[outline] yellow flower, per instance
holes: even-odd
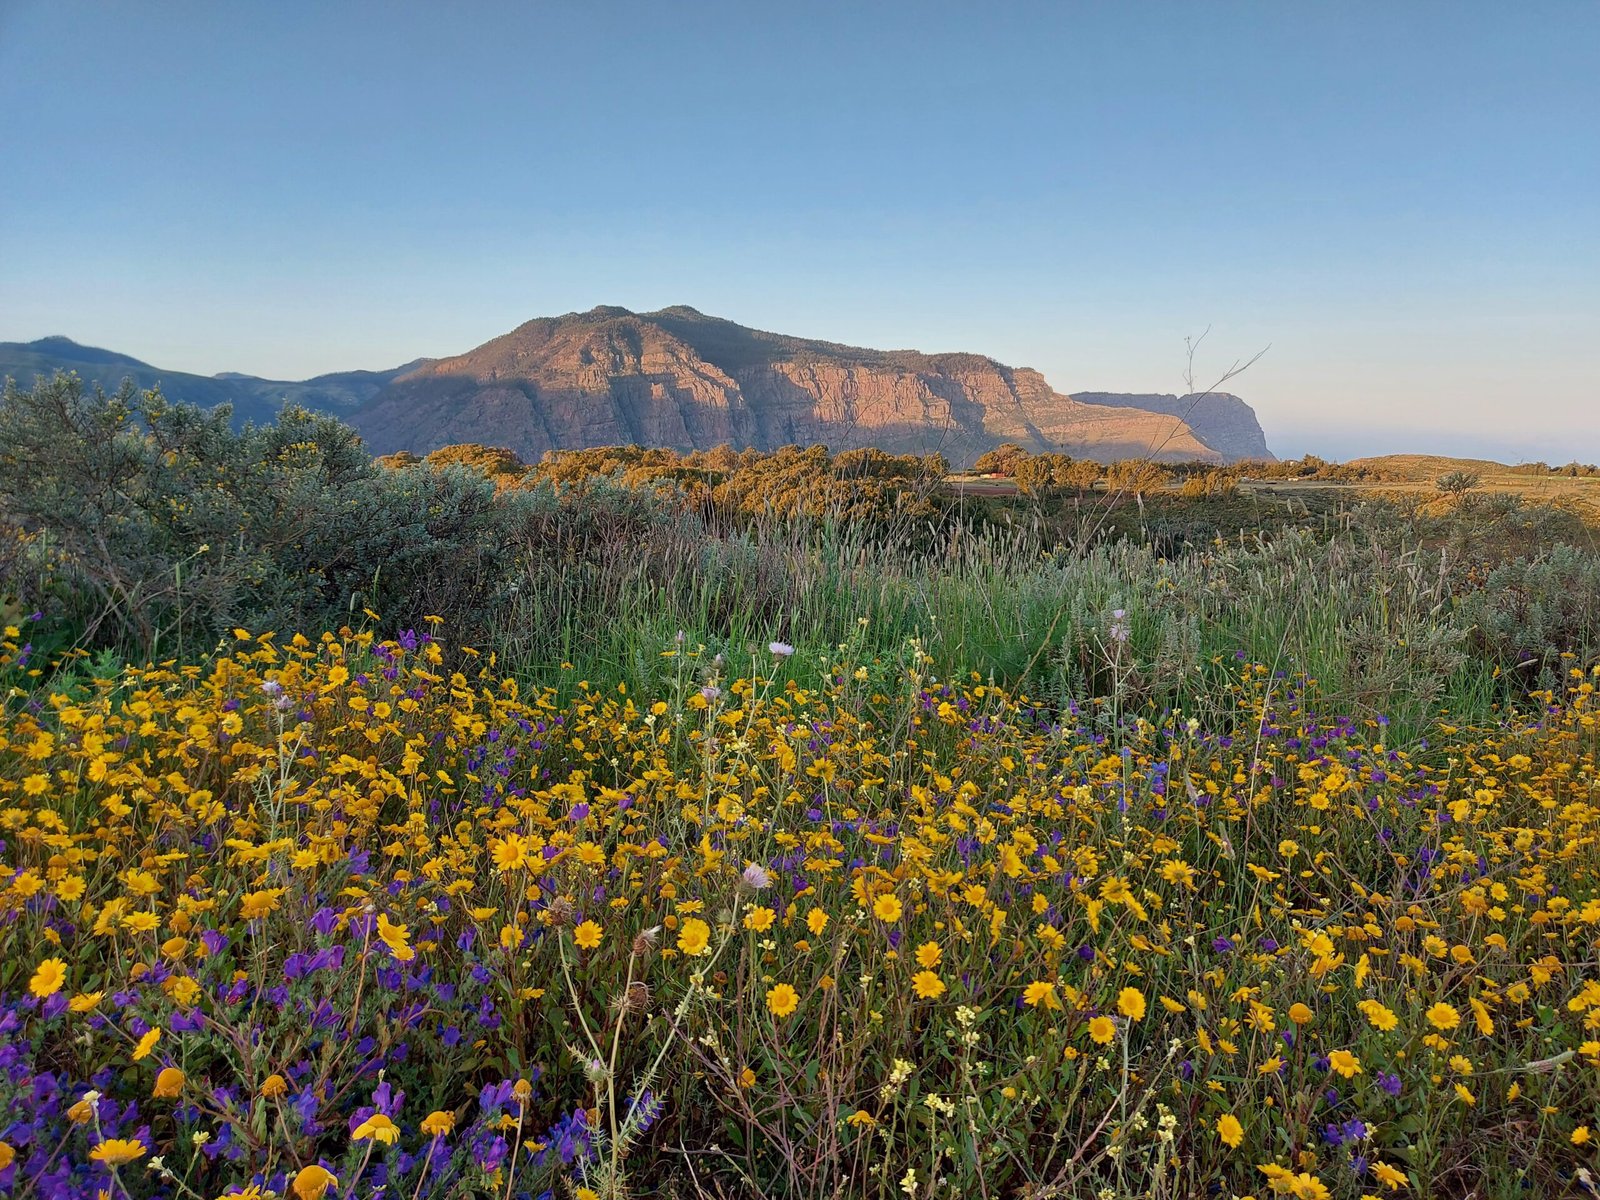
[[[928,941],[917,947],[915,957],[919,965],[925,968],[930,969],[938,965],[942,958],[942,949],[936,942]]]
[[[186,975],[172,976],[163,987],[180,1007],[187,1009],[193,1007],[201,993],[201,986],[191,977]]]
[[[386,913],[378,913],[376,931],[395,959],[402,962],[412,961],[416,953],[409,943],[409,934],[407,926],[392,922]]]
[[[1142,993],[1132,987],[1125,987],[1120,991],[1117,1001],[1118,1011],[1132,1021],[1142,1020],[1146,1012],[1146,1000]]]
[[[4,1142],[0,1142],[0,1171],[2,1171],[11,1165],[15,1159],[16,1153],[13,1147]]]
[[[271,1099],[280,1098],[287,1094],[288,1088],[287,1082],[281,1074],[272,1073],[262,1083],[260,1087],[260,1094],[264,1097]]]
[[[271,914],[278,906],[286,889],[275,888],[245,893],[241,899],[240,918],[247,921],[255,920]]]
[[[139,1062],[150,1054],[162,1035],[162,1030],[158,1027],[151,1027],[139,1040],[132,1053],[132,1059]]]
[[[915,992],[918,997],[924,999],[934,999],[946,992],[946,986],[937,974],[931,970],[925,970],[916,974],[912,981]]]
[[[601,943],[603,932],[602,927],[592,920],[585,920],[576,927],[573,932],[574,942],[581,948],[585,950],[593,950]]]
[[[1492,1035],[1495,1031],[1494,1023],[1487,1007],[1482,1001],[1472,997],[1469,1001],[1469,1006],[1473,1014],[1475,1024],[1480,1034],[1487,1036]]]
[[[766,998],[768,1008],[779,1018],[786,1018],[797,1010],[799,1003],[798,994],[792,986],[786,983],[779,983],[768,991]]]
[[[122,923],[123,927],[133,933],[142,933],[151,932],[159,926],[159,919],[154,913],[146,912],[138,912],[123,918]]]
[[[1091,1018],[1088,1024],[1088,1032],[1091,1039],[1101,1045],[1107,1045],[1114,1039],[1116,1031],[1115,1021],[1107,1016],[1102,1015]]]
[[[503,873],[520,868],[527,862],[529,846],[527,841],[519,835],[511,834],[502,839],[493,839],[490,843],[491,856],[496,868]]]
[[[161,1070],[156,1077],[152,1094],[156,1098],[174,1098],[180,1095],[185,1081],[185,1074],[181,1069],[169,1066]]]
[[[66,980],[66,970],[64,962],[59,958],[45,959],[38,967],[29,982],[29,990],[33,995],[42,999],[53,995],[60,990]]]
[[[1297,1025],[1304,1026],[1312,1021],[1314,1017],[1313,1009],[1303,1003],[1296,1003],[1290,1006],[1288,1013],[1290,1020]]]
[[[1331,1052],[1328,1057],[1330,1069],[1346,1079],[1362,1073],[1363,1069],[1358,1057],[1346,1050],[1340,1049]]]
[[[1456,1028],[1460,1025],[1461,1019],[1459,1012],[1455,1007],[1447,1003],[1439,1002],[1430,1007],[1426,1013],[1427,1020],[1436,1028],[1440,1030],[1451,1030]]]
[[[400,1132],[398,1126],[387,1116],[381,1113],[375,1113],[355,1128],[351,1134],[352,1139],[357,1141],[368,1140],[375,1140],[386,1145],[392,1145],[398,1141]]]
[[[1391,1165],[1380,1160],[1374,1160],[1371,1167],[1374,1174],[1384,1186],[1392,1190],[1397,1190],[1407,1184],[1407,1178],[1405,1174]]]
[[[747,912],[742,921],[745,928],[758,932],[764,932],[770,929],[774,923],[776,914],[771,908],[758,906]]]
[[[750,1066],[746,1066],[741,1070],[738,1080],[740,1087],[746,1089],[752,1087],[756,1081],[757,1077],[755,1072]]]
[[[1231,1114],[1225,1114],[1218,1119],[1216,1128],[1219,1139],[1230,1148],[1236,1148],[1242,1144],[1244,1134],[1243,1127],[1236,1117]]]
[[[600,1200],[599,1194],[592,1189],[584,1186],[575,1188],[574,1195],[575,1200]]]
[[[1035,981],[1028,984],[1024,991],[1024,1002],[1030,1007],[1042,1007],[1048,1009],[1058,1009],[1062,1007],[1057,996],[1054,983],[1043,981]]]
[[[1357,1006],[1371,1025],[1381,1031],[1390,1031],[1397,1027],[1399,1023],[1398,1018],[1392,1011],[1382,1004],[1375,1000],[1368,999],[1360,1002]]]
[[[440,1110],[436,1110],[423,1119],[420,1130],[425,1134],[434,1137],[443,1136],[452,1132],[456,1121],[455,1113]]]
[[[829,915],[821,908],[813,906],[809,911],[806,918],[807,926],[813,936],[820,936],[829,922]]]
[[[147,1151],[143,1143],[134,1139],[113,1138],[99,1142],[90,1153],[90,1159],[109,1167],[119,1166],[133,1161],[144,1155]]]
[[[709,942],[709,927],[706,922],[698,918],[689,918],[684,921],[679,933],[677,941],[679,950],[690,956],[697,956],[706,952]]]
[[[1585,1125],[1574,1129],[1570,1136],[1571,1144],[1580,1146],[1587,1144],[1591,1139],[1591,1132],[1589,1126]]]
[[[892,893],[883,893],[874,900],[872,910],[875,917],[884,922],[889,923],[897,922],[901,918],[903,911],[902,903],[897,896]]]
[[[93,1009],[103,997],[104,993],[99,991],[91,993],[85,993],[74,996],[69,1002],[69,1009],[75,1013],[84,1013]]]
[[[325,1168],[318,1164],[311,1164],[299,1170],[291,1182],[291,1189],[299,1200],[320,1200],[331,1187],[337,1184],[337,1178]]]

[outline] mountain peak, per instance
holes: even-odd
[[[975,354],[871,349],[751,328],[680,303],[647,314],[612,305],[532,320],[464,354],[441,360],[417,360],[392,370],[339,372],[293,383],[226,372],[210,378],[165,370],[55,334],[30,343],[0,343],[0,374],[24,384],[62,368],[111,390],[130,378],[139,388],[160,387],[169,399],[206,407],[231,403],[235,420],[271,421],[288,401],[337,415],[356,425],[376,454],[402,450],[424,453],[447,445],[474,442],[506,447],[531,462],[548,450],[626,444],[689,450],[722,445],[766,449],[792,444],[825,444],[836,450],[870,446],[897,453],[940,453],[958,467],[1002,443],[1096,459],[1151,457],[1171,461],[1270,457],[1253,411],[1238,397],[1056,393],[1038,372]]]
[[[790,444],[825,444],[836,450],[869,446],[899,453],[940,453],[959,466],[1004,442],[1102,460],[1150,455],[1160,459],[1220,461],[1228,457],[1179,416],[1114,402],[1081,403],[1053,391],[1036,371],[1010,368],[980,354],[871,349],[753,329],[682,304],[643,314],[611,305],[554,318],[537,318],[464,354],[436,361],[394,379],[351,417],[377,454],[406,450],[421,454],[451,444],[475,442],[509,448],[529,462],[552,450],[631,444],[690,450],[722,445],[768,449]]]

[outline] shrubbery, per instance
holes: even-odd
[[[639,685],[651,677],[647,644],[682,630],[729,649],[771,634],[823,647],[866,636],[880,652],[919,636],[954,666],[1061,693],[1106,682],[1080,670],[1074,640],[1103,622],[1098,609],[1072,618],[1068,596],[1090,578],[1104,604],[1136,609],[1152,640],[1135,683],[1179,703],[1190,686],[1170,664],[1238,643],[1259,655],[1293,653],[1300,668],[1364,685],[1346,701],[1417,712],[1446,686],[1482,702],[1555,678],[1564,652],[1586,657],[1600,648],[1593,534],[1576,512],[1495,493],[1467,493],[1441,513],[1415,497],[1319,515],[1251,500],[1234,505],[1237,468],[1096,463],[1002,447],[992,464],[1011,470],[1025,498],[957,498],[941,458],[815,448],[685,453],[625,446],[553,453],[531,467],[504,451],[473,445],[373,462],[351,430],[333,419],[290,408],[274,426],[231,430],[226,412],[201,412],[127,389],[110,396],[66,376],[0,396],[0,608],[8,624],[30,615],[34,670],[73,646],[154,659],[203,653],[232,629],[333,628],[366,608],[397,624],[440,615],[465,639],[502,652],[522,671],[540,675],[563,661]],[[1435,640],[1442,651],[1420,684],[1405,675]],[[1084,494],[1103,472],[1106,491]]]
[[[263,628],[337,624],[363,605],[406,619],[438,610],[473,628],[484,606],[508,582],[515,511],[495,500],[493,484],[467,469],[386,471],[376,467],[351,429],[332,418],[291,407],[271,426],[231,430],[228,411],[167,405],[156,393],[86,391],[77,377],[60,375],[26,392],[9,384],[0,400],[0,511],[10,543],[5,591],[20,608],[42,610],[87,645],[116,645],[155,656],[203,649],[235,624]]]

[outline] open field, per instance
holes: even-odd
[[[1589,525],[1562,508],[1470,497],[1440,506],[1241,488],[1211,495],[947,497],[922,460],[787,451],[715,467],[618,448],[507,476],[491,455],[378,467],[338,422],[303,414],[245,433],[147,398],[126,410],[57,381],[0,403],[0,689],[0,1190],[57,1197],[683,1196],[1484,1198],[1583,1194],[1600,1106],[1600,564]]]
[[[1454,471],[1467,472],[1477,477],[1472,493],[1513,495],[1527,503],[1549,505],[1571,504],[1595,521],[1600,523],[1600,476],[1570,476],[1555,474],[1534,474],[1491,461],[1417,455],[1396,455],[1373,460],[1357,460],[1344,466],[1355,468],[1367,465],[1384,477],[1369,479],[1261,479],[1242,472],[1237,480],[1240,489],[1269,496],[1293,497],[1322,492],[1333,497],[1410,497],[1431,503],[1437,511],[1444,511],[1453,499],[1440,494],[1436,481]],[[984,498],[1013,498],[1022,494],[1014,480],[996,476],[954,475],[946,483],[957,496]],[[1162,490],[1177,491],[1182,481],[1163,483]]]

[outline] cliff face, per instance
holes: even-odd
[[[1178,417],[1192,429],[1199,438],[1230,461],[1241,459],[1275,461],[1253,409],[1239,397],[1228,393],[1176,396],[1170,395],[1077,392],[1072,398],[1088,404],[1139,409]]]
[[[533,321],[462,356],[432,361],[394,379],[352,416],[375,454],[407,450],[420,454],[457,442],[506,446],[531,461],[548,450],[631,443],[689,450],[723,445],[769,449],[788,444],[825,443],[836,450],[869,445],[900,453],[942,453],[958,467],[1003,442],[1104,460],[1153,453],[1158,459],[1219,461],[1232,457],[1173,414],[1135,406],[1081,401],[1055,393],[1035,370],[1009,368],[983,356],[861,349],[752,330],[681,307],[644,315],[613,308]]]

